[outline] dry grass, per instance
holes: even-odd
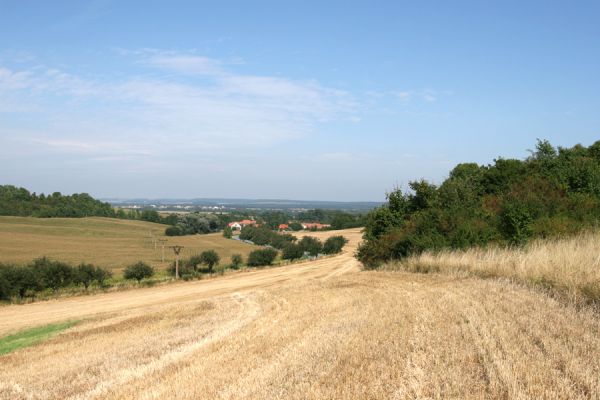
[[[600,232],[586,232],[572,238],[535,241],[523,248],[493,248],[484,249],[478,248],[461,251],[428,252],[383,267],[388,270],[403,270],[411,272],[439,272],[460,275],[472,275],[480,277],[505,278],[549,290],[576,303],[600,303]]]
[[[166,267],[174,258],[171,249],[165,249],[165,263],[161,263],[161,249],[159,245],[156,250],[150,236],[167,240],[166,245],[183,245],[182,258],[209,249],[215,249],[219,254],[223,262],[228,263],[232,254],[239,253],[246,257],[255,247],[242,242],[226,239],[220,233],[179,237],[164,237],[165,225],[144,222],[106,218],[57,218],[47,219],[23,217],[0,217],[0,262],[26,263],[37,257],[46,256],[51,258],[76,264],[82,262],[90,262],[120,272],[125,265],[142,260],[160,269]]]
[[[410,399],[423,398],[491,399],[590,399],[600,397],[600,319],[587,309],[577,310],[551,298],[504,281],[436,274],[429,275],[385,272],[360,272],[352,254],[361,235],[358,231],[345,232],[351,241],[345,252],[335,257],[278,268],[231,275],[207,281],[180,283],[164,287],[0,308],[0,335],[31,324],[86,317],[82,322],[44,343],[0,357],[0,399],[163,399]]]

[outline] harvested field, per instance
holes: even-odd
[[[175,257],[170,249],[165,249],[165,263],[161,262],[162,255],[160,246],[155,247],[150,237],[166,240],[166,246],[175,244],[185,246],[181,254],[183,258],[212,248],[220,254],[222,261],[227,263],[232,254],[239,253],[246,257],[255,247],[242,242],[226,239],[219,233],[178,237],[164,237],[165,225],[139,221],[95,217],[85,218],[51,218],[7,217],[1,216],[0,221],[0,262],[26,263],[37,257],[47,256],[53,259],[75,263],[86,262],[109,268],[116,272],[120,271],[128,264],[142,260],[158,268],[165,268]]]
[[[84,319],[77,325],[43,343],[0,356],[0,399],[34,398],[101,399],[145,398],[218,399],[294,398],[303,399],[339,398],[356,399],[461,398],[597,399],[600,392],[600,319],[590,309],[577,310],[535,291],[503,281],[433,274],[427,275],[396,272],[360,272],[352,254],[361,235],[355,230],[343,233],[352,240],[343,255],[316,261],[232,275],[211,280],[181,283],[160,287],[0,308],[0,335],[11,333],[28,326],[72,319]]]

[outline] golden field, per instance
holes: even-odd
[[[51,218],[9,217],[1,216],[0,221],[0,262],[26,263],[38,257],[46,256],[50,258],[75,264],[82,262],[92,263],[118,272],[127,265],[139,261],[144,261],[158,268],[164,268],[175,259],[171,249],[165,247],[165,263],[161,262],[162,257],[160,243],[155,247],[151,237],[166,240],[165,245],[180,245],[185,246],[180,256],[184,258],[208,249],[213,249],[218,252],[223,263],[227,263],[233,253],[243,254],[244,258],[256,247],[238,241],[225,239],[220,233],[177,237],[164,236],[165,225],[138,221],[96,217],[84,218]]]
[[[442,398],[471,399],[592,399],[600,396],[600,318],[591,308],[577,308],[507,280],[483,280],[468,276],[395,272],[362,272],[352,254],[361,238],[358,229],[342,232],[351,241],[342,255],[282,267],[236,273],[205,281],[182,282],[164,286],[20,305],[0,307],[0,336],[28,327],[69,320],[82,321],[47,341],[0,357],[0,399],[165,399],[417,399]],[[321,237],[338,232],[318,233]]]
[[[497,247],[468,249],[464,251],[454,251],[428,252],[408,258],[404,261],[388,264],[384,269],[391,270],[402,270],[412,272],[436,272],[464,276],[474,276],[490,278],[502,278],[548,290],[575,303],[596,303],[600,306],[600,231],[582,232],[577,236],[561,239],[537,240],[522,248],[501,248]]]

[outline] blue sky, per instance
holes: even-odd
[[[600,2],[374,1],[230,2],[138,1],[0,1],[0,183],[20,185],[38,192],[87,192],[99,197],[228,197],[339,200],[383,200],[386,191],[422,177],[439,183],[457,162],[488,163],[497,157],[524,158],[540,137],[560,146],[589,145],[600,138]]]

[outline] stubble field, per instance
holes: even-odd
[[[598,398],[600,391],[600,322],[593,310],[574,308],[528,288],[504,281],[436,274],[427,275],[398,272],[361,272],[352,254],[360,239],[360,231],[350,230],[342,233],[351,240],[343,255],[271,269],[238,273],[206,281],[185,282],[159,287],[0,308],[0,336],[30,326],[75,319],[82,322],[43,343],[0,357],[0,399],[38,398],[103,399],[143,398],[220,399],[320,399],[325,398],[362,399],[448,398],[587,399]]]

